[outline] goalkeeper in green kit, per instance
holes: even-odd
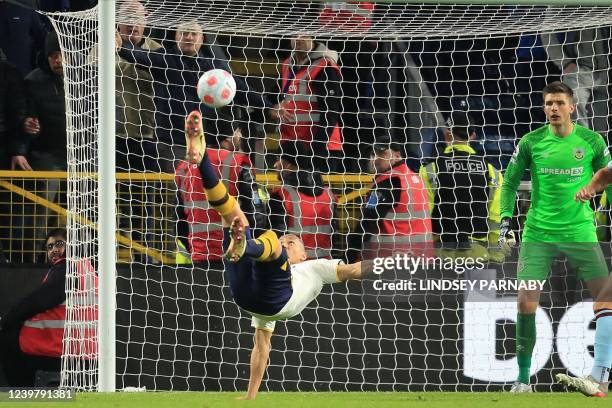
[[[558,255],[565,255],[580,279],[584,280],[593,297],[597,298],[608,277],[608,269],[596,236],[593,210],[588,203],[574,200],[576,193],[588,183],[596,171],[606,166],[611,159],[603,136],[571,121],[571,116],[575,110],[572,89],[560,82],[553,82],[543,89],[544,110],[549,123],[525,135],[520,141],[507,168],[502,186],[500,244],[504,246],[513,233],[510,229],[510,220],[513,214],[517,189],[526,169],[530,169],[532,182],[531,203],[524,229],[517,271],[517,280],[545,280],[548,276],[551,264]],[[516,351],[519,369],[518,378],[510,392],[533,392],[529,382],[532,353],[536,342],[535,314],[539,303],[540,291],[520,289],[518,295],[518,314],[516,326]],[[602,362],[599,371],[594,368],[592,376],[584,379],[599,384],[607,380],[610,367]],[[595,350],[596,364],[598,352],[596,340]],[[612,188],[608,187],[608,195],[612,194]],[[602,396],[603,384],[600,391],[598,396]]]

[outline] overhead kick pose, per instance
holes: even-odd
[[[303,242],[297,235],[289,234],[280,238],[271,230],[266,231],[256,238],[252,236],[248,222],[236,199],[229,194],[207,157],[202,128],[202,117],[199,111],[193,111],[187,117],[185,127],[187,161],[198,166],[202,177],[203,186],[208,202],[221,216],[224,229],[225,271],[233,299],[238,306],[252,316],[252,325],[255,329],[254,344],[251,356],[249,386],[245,399],[255,399],[267,366],[271,344],[270,340],[277,320],[284,320],[300,314],[320,293],[324,284],[328,284],[362,278],[361,262],[346,265],[337,259],[321,259],[306,261],[307,257]]]

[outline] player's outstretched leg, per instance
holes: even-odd
[[[586,396],[595,397],[605,397],[607,390],[607,383],[601,384],[594,379],[591,375],[579,378],[560,373],[556,375],[556,382],[569,388],[577,390]]]
[[[188,115],[185,122],[186,155],[186,159],[189,163],[200,164],[204,156],[206,145],[205,147],[203,128],[203,121],[201,113],[199,111],[195,110]]]
[[[263,233],[256,239],[251,239],[249,229],[239,217],[235,217],[232,221],[229,232],[230,238],[230,242],[224,256],[231,262],[238,262],[243,256],[247,256],[258,262],[270,262],[279,258],[282,252],[282,248],[279,240],[275,232],[268,230]]]
[[[209,204],[221,215],[224,226],[229,226],[235,217],[239,217],[245,226],[248,226],[248,222],[245,216],[234,197],[230,195],[226,187],[220,180],[206,153],[206,147],[203,135],[202,118],[200,112],[194,111],[187,116],[185,123],[185,134],[187,150],[187,159],[190,163],[198,165],[205,193]]]

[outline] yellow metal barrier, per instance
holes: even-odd
[[[67,215],[66,202],[67,172],[52,172],[0,171],[0,238],[6,256],[13,262],[42,262],[44,255],[41,245],[43,237],[49,229],[65,226]],[[146,258],[158,263],[173,263],[175,247],[174,239],[176,214],[174,175],[158,173],[117,173],[117,223],[118,261],[129,262]],[[357,174],[323,176],[324,182],[331,187],[339,198],[336,215],[340,234],[348,232],[358,220],[363,195],[367,193],[373,177]],[[281,184],[276,172],[257,174],[256,181],[271,190]],[[76,222],[95,229],[95,222],[73,212]],[[81,173],[72,177],[96,179],[97,175],[93,173]]]

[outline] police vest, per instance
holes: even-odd
[[[281,142],[287,140],[297,140],[311,143],[320,119],[319,105],[317,96],[313,94],[310,82],[327,66],[331,66],[340,73],[339,67],[333,62],[326,58],[321,58],[302,68],[296,73],[294,78],[290,80],[290,57],[282,63],[282,89],[286,92],[283,105],[292,115],[291,121],[282,123],[280,127]],[[342,150],[342,139],[340,125],[336,123],[327,143],[327,150]]]
[[[211,207],[207,201],[201,176],[198,166],[181,161],[175,173],[175,180],[183,202],[183,210],[189,225],[189,240],[192,262],[211,261],[218,261],[223,259],[223,239],[222,220],[218,212]],[[230,194],[234,197],[238,196],[237,180],[242,167],[252,165],[249,159],[244,153],[237,153],[223,149],[207,148],[207,154],[211,163]]]
[[[374,186],[392,177],[398,177],[401,184],[400,200],[384,217],[380,218],[378,223],[380,234],[372,239],[382,244],[419,244],[423,243],[428,244],[433,242],[431,220],[427,193],[422,179],[409,169],[407,165],[404,163],[393,168],[388,172],[376,177]]]
[[[66,348],[68,354],[77,355],[86,359],[92,359],[97,358],[98,286],[98,278],[89,260],[81,260],[76,263],[77,275],[77,286],[70,294],[72,307],[69,325],[66,324],[66,301],[34,316],[25,322],[20,330],[19,343],[21,350],[28,355],[52,357],[62,357],[64,332],[66,329]],[[43,284],[48,279],[48,273],[43,279]]]
[[[437,234],[463,234],[480,236],[488,234],[488,206],[489,198],[488,165],[484,158],[466,150],[455,148],[451,146],[436,158],[435,163],[436,169],[431,169],[435,175],[432,187],[436,190],[434,210],[432,214],[434,231]],[[425,169],[432,168],[431,163]]]
[[[285,186],[279,192],[285,205],[289,220],[288,224],[288,232],[299,236],[303,242],[309,259],[324,258],[331,259],[332,237],[333,230],[332,223],[334,214],[336,199],[334,195],[328,188],[324,188],[322,193],[318,196],[314,197],[303,193],[293,187]]]
[[[374,3],[364,2],[328,2],[323,3],[323,7],[319,15],[319,21],[324,26],[330,26],[343,31],[354,32],[365,32],[372,25],[373,13],[375,7]]]

